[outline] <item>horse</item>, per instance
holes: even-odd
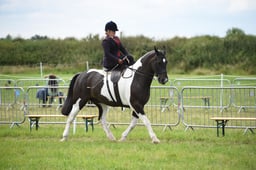
[[[117,78],[114,84],[112,80],[114,72],[110,73],[99,69],[91,69],[86,72],[79,73],[74,76],[71,81],[70,84],[67,97],[61,111],[63,115],[68,116],[66,124],[61,141],[66,141],[69,133],[70,125],[78,113],[85,105],[89,100],[98,107],[99,112],[99,116],[98,118],[101,123],[106,135],[111,141],[115,141],[116,139],[107,125],[106,116],[110,106],[115,107],[126,107],[132,109],[132,119],[129,126],[123,133],[119,141],[125,141],[128,135],[137,124],[138,119],[142,120],[147,129],[152,142],[156,144],[160,142],[153,130],[151,124],[144,111],[144,105],[148,102],[150,95],[150,86],[155,75],[159,83],[164,84],[168,82],[168,78],[166,69],[167,65],[166,53],[165,50],[158,50],[155,46],[154,50],[148,52],[141,57],[132,65],[128,67],[120,73],[121,77]]]

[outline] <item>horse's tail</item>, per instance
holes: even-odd
[[[61,111],[63,115],[64,115],[68,116],[71,111],[73,104],[72,100],[73,98],[73,89],[75,82],[77,78],[80,74],[81,73],[79,73],[75,75],[72,79],[70,83],[68,92],[67,97]]]

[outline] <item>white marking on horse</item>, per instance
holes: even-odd
[[[127,136],[128,136],[129,133],[133,130],[137,123],[138,119],[134,117],[133,116],[130,124],[127,129],[123,132],[120,140],[118,141],[125,141]]]
[[[81,99],[82,98],[78,98],[78,99],[74,105],[73,103],[72,109],[68,117],[66,124],[65,129],[63,133],[63,138],[61,140],[62,142],[67,140],[69,132],[70,126],[70,125],[73,121],[80,110],[79,107],[79,103]]]
[[[114,91],[114,87],[112,81],[110,79],[111,73],[106,73],[106,71],[104,77],[103,81],[103,85],[101,89],[101,95],[105,96],[109,101],[112,101],[112,99],[109,93],[106,80],[107,79],[108,79],[110,94],[111,92],[112,96],[116,102],[116,98],[114,94],[115,94]]]
[[[116,139],[110,130],[107,124],[107,122],[106,117],[109,110],[109,106],[105,105],[106,104],[101,104],[103,111],[101,119],[101,122],[103,129],[105,132],[107,136],[111,141],[115,141]]]

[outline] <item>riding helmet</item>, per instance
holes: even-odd
[[[118,31],[118,29],[116,23],[112,21],[111,21],[107,23],[106,23],[105,27],[105,31],[109,30],[114,31]]]

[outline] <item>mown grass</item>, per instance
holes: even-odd
[[[78,126],[76,134],[72,134],[67,142],[61,143],[59,141],[65,125],[50,125],[42,124],[38,131],[29,132],[28,122],[19,127],[15,127],[11,130],[8,125],[0,125],[0,169],[73,169],[155,169],[235,169],[239,170],[244,169],[256,169],[256,136],[250,133],[243,135],[243,130],[226,129],[226,137],[216,138],[216,129],[198,129],[191,131],[184,132],[184,126],[175,127],[171,132],[170,130],[162,131],[163,127],[153,127],[161,142],[159,145],[152,144],[145,127],[141,126],[136,127],[125,142],[112,142],[107,139],[100,125],[96,125],[94,132],[85,133],[83,125]],[[126,126],[118,126],[115,129],[111,127],[113,134],[119,139],[123,130],[125,130]]]
[[[28,122],[27,121],[19,127],[9,128],[9,125],[0,125],[0,169],[65,169],[69,170],[84,169],[140,169],[210,169],[230,169],[234,170],[249,169],[256,169],[256,135],[249,133],[243,136],[243,130],[226,129],[226,137],[216,138],[216,129],[198,129],[191,131],[184,132],[184,128],[181,124],[173,129],[172,131],[168,130],[162,132],[163,127],[153,127],[161,142],[159,145],[152,144],[145,127],[136,127],[125,142],[110,142],[106,137],[100,125],[96,125],[94,132],[85,133],[83,125],[79,125],[76,135],[71,135],[69,141],[64,143],[59,142],[65,125],[40,125],[39,131],[35,131],[29,132]],[[117,128],[110,128],[118,139],[127,126],[117,126]],[[72,75],[65,75],[64,78],[68,79]]]

